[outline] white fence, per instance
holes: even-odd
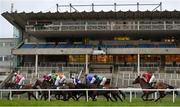
[[[1,99],[2,97],[2,92],[10,92],[10,100],[12,100],[12,91],[35,91],[33,92],[42,91],[48,91],[48,99],[50,102],[51,96],[51,91],[86,91],[86,99],[88,103],[88,91],[118,91],[120,90],[125,92],[129,92],[129,102],[132,102],[133,94],[132,94],[133,92],[137,93],[135,92],[150,91],[166,91],[171,92],[169,91],[173,92],[172,98],[172,102],[175,103],[175,97],[176,99],[175,91],[180,91],[180,88],[176,89],[148,89],[132,88],[120,88],[116,89],[0,89],[1,95]],[[155,96],[156,96],[157,99],[157,92]]]

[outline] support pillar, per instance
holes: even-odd
[[[36,53],[35,58],[35,73],[37,77],[38,65],[38,55]]]
[[[90,73],[89,72],[88,65],[88,54],[86,54],[86,74]]]

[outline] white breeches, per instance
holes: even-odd
[[[23,77],[22,77],[18,84],[19,85],[23,85],[24,83],[25,78]]]
[[[66,77],[62,77],[59,82],[61,85],[61,83],[65,83],[66,81]]]
[[[90,84],[93,84],[95,82],[96,78],[93,77],[91,81],[90,80]]]
[[[101,82],[100,85],[104,86],[107,80],[105,77],[104,77]]]
[[[60,78],[57,78],[54,85],[56,86],[60,86],[59,85]]]
[[[155,78],[154,74],[153,74],[150,79],[149,82],[150,83],[155,82]]]

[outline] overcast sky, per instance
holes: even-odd
[[[57,3],[61,5],[69,5],[71,2],[72,6],[74,4],[93,4],[91,3],[98,4],[115,4],[113,3],[122,4],[134,4],[138,2],[141,4],[143,3],[148,4],[157,4],[161,2],[162,2],[162,9],[165,10],[165,9],[171,11],[176,10],[180,11],[180,0],[136,0],[138,1],[134,0],[0,0],[0,13],[6,12],[6,11],[10,12],[11,10],[11,3],[15,4],[14,5],[14,10],[17,10],[17,12],[21,12],[23,11],[28,12],[35,11],[33,12],[38,12],[40,11],[45,12],[49,11],[54,12],[56,11],[56,5]],[[1,16],[0,17],[0,38],[4,38],[13,37],[13,29],[12,25],[8,22]],[[136,9],[136,7],[132,7],[118,7],[117,10],[121,10],[125,11],[130,10],[135,11]],[[113,7],[102,7],[96,8],[95,6],[95,10],[99,10],[97,11],[104,10],[106,11],[113,10]],[[151,10],[157,6],[142,6],[141,5],[140,10]],[[85,11],[90,11],[91,8],[89,7],[84,7],[82,8],[78,8],[76,9],[80,11],[87,10]],[[60,11],[63,11],[68,9],[70,8],[60,8]]]

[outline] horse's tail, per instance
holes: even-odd
[[[167,84],[167,87],[170,89],[175,89],[175,87]],[[178,91],[174,91],[177,96],[179,94]]]
[[[125,93],[120,90],[119,91],[119,92],[122,96],[125,101],[126,96]]]

